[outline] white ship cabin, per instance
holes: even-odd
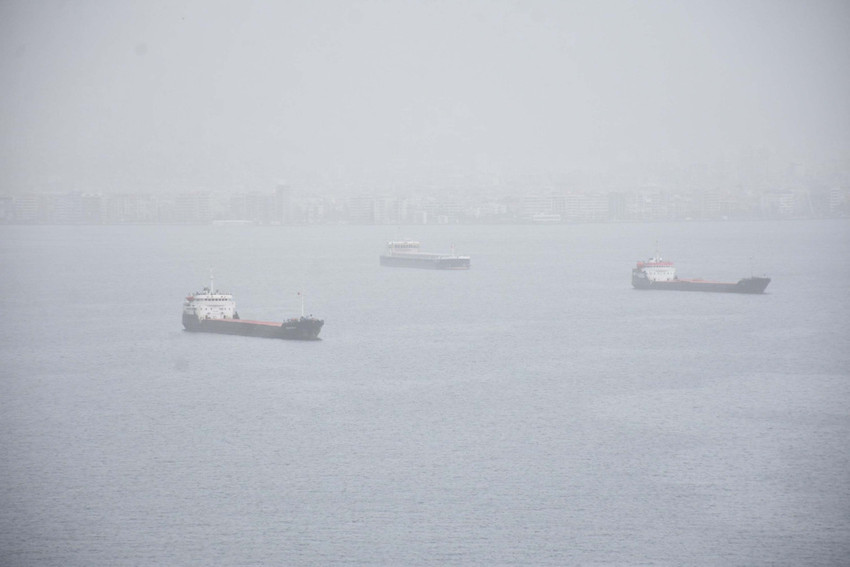
[[[390,255],[399,254],[416,254],[420,252],[420,242],[406,240],[404,241],[391,241],[387,243],[387,248]]]
[[[645,273],[649,281],[670,281],[676,279],[676,271],[673,262],[663,260],[661,257],[653,257],[646,261],[638,261],[636,269]]]
[[[236,305],[234,300],[232,294],[222,292],[217,290],[213,291],[210,287],[206,287],[200,292],[196,292],[186,297],[184,304],[184,313],[190,315],[197,315],[199,320],[212,319],[230,319],[239,318],[236,314]]]

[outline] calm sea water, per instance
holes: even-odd
[[[307,227],[0,227],[0,564],[18,566],[262,565],[846,565],[850,554],[850,222],[802,222],[554,226]],[[308,311],[326,320],[322,341],[309,343],[185,333],[179,325],[182,297],[204,285],[212,265],[218,286],[235,293],[243,318],[281,319],[298,311],[297,291],[305,292]],[[730,279],[766,271],[774,280],[762,296],[634,291],[629,280],[632,263],[655,252],[656,240],[684,277]],[[457,250],[474,258],[468,273],[379,268],[383,241],[398,237],[420,238],[426,251]]]

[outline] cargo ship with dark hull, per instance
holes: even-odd
[[[186,331],[224,334],[293,340],[319,340],[318,336],[324,324],[323,320],[303,316],[303,296],[299,293],[302,299],[302,313],[300,317],[287,319],[281,323],[240,319],[232,294],[214,290],[212,278],[209,288],[205,287],[202,291],[188,295],[183,305],[182,323]]]
[[[662,290],[757,294],[763,293],[772,279],[765,277],[755,277],[743,278],[736,282],[722,282],[697,279],[681,279],[677,276],[674,264],[656,255],[648,260],[637,262],[636,266],[632,271],[632,284],[634,288],[644,290]]]
[[[449,254],[444,254],[420,252],[420,242],[405,240],[403,241],[392,241],[387,243],[387,253],[380,256],[380,266],[393,267],[451,270],[468,270],[471,264],[470,257],[455,255],[454,250]]]

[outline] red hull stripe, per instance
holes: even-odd
[[[681,282],[694,283],[718,284],[727,285],[737,285],[737,282],[721,282],[708,280],[696,279],[687,279],[679,278],[676,280],[672,280],[673,282],[677,281]],[[666,283],[664,282],[656,282],[659,283]]]
[[[208,320],[211,322],[234,324],[259,325],[272,326],[279,327],[283,323],[268,322],[247,320],[237,319],[215,319],[213,320]]]

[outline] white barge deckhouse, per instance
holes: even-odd
[[[470,268],[470,257],[456,255],[453,248],[450,254],[426,253],[420,251],[420,245],[418,241],[405,240],[401,241],[391,241],[387,243],[387,253],[380,256],[380,265],[388,267],[399,267],[433,269],[452,270],[466,270]]]

